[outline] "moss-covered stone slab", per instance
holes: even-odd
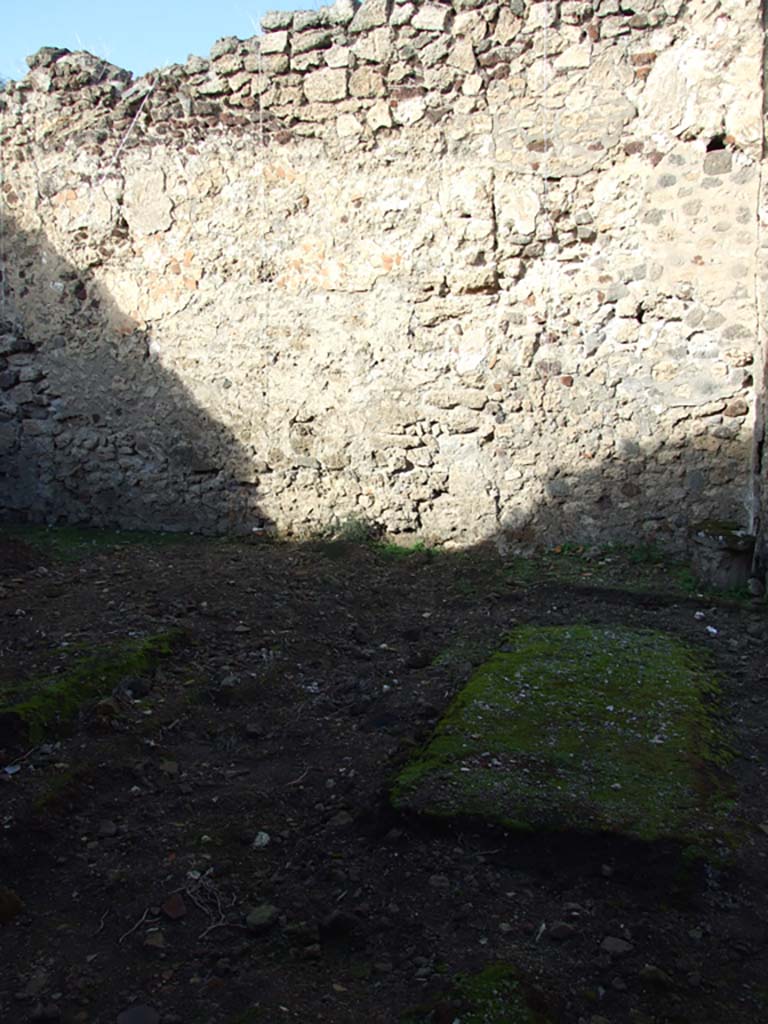
[[[142,675],[151,670],[160,658],[169,654],[181,635],[177,630],[139,638],[134,638],[94,651],[85,652],[72,663],[66,672],[0,685],[0,741],[23,740],[36,743],[68,723],[87,702],[110,693],[118,683],[129,677]]]
[[[515,968],[505,964],[492,964],[476,974],[459,976],[454,980],[448,993],[443,997],[409,1011],[401,1020],[401,1024],[428,1024],[436,1019],[450,1021],[460,1020],[462,1024],[551,1024],[551,1019],[533,1005],[535,1001]]]
[[[669,840],[708,845],[722,825],[727,797],[720,769],[727,755],[712,708],[717,684],[696,652],[668,634],[624,628],[577,625],[566,627],[519,627],[502,650],[480,667],[446,712],[427,747],[400,772],[391,793],[395,807],[443,818],[470,816],[516,829],[615,833],[643,841]]]

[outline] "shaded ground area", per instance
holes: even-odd
[[[85,673],[93,686],[60,735],[51,719],[46,738],[25,741],[23,724],[6,722],[0,748],[0,1019],[101,1023],[140,1024],[244,1024],[251,1021],[488,1022],[743,1024],[768,1018],[768,810],[764,797],[768,764],[768,623],[765,604],[697,595],[686,572],[658,563],[652,552],[567,550],[502,564],[493,550],[443,556],[342,542],[293,546],[3,529],[0,538],[0,687],[7,705],[23,692],[75,686]],[[727,772],[735,797],[723,835],[728,857],[693,862],[674,844],[644,844],[610,835],[517,833],[464,820],[445,827],[390,808],[388,790],[405,764],[422,750],[447,707],[474,673],[518,627],[578,625],[656,630],[686,643],[712,666],[722,688],[718,712],[734,748]],[[147,638],[163,638],[147,661],[120,661]]]

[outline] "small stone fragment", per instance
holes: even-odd
[[[293,16],[292,12],[288,11],[268,11],[261,17],[261,27],[263,31],[268,32],[289,28],[292,24]]]
[[[146,948],[160,950],[166,948],[166,942],[163,933],[159,929],[155,929],[148,932],[146,935],[143,943]]]
[[[433,4],[426,4],[418,8],[416,13],[411,20],[412,27],[421,31],[440,32],[444,30],[451,13],[450,7]]]
[[[212,60],[237,52],[240,45],[240,40],[236,37],[230,36],[221,38],[215,42],[210,51],[210,56]]]
[[[304,78],[304,93],[309,102],[325,103],[338,101],[344,99],[347,94],[347,75],[345,69],[325,68],[309,74]]]
[[[656,966],[651,964],[646,964],[639,970],[639,977],[644,981],[662,987],[666,987],[672,984],[671,978],[662,970]]]
[[[341,810],[328,822],[328,827],[334,829],[342,829],[349,828],[353,823],[354,819],[347,811]]]
[[[287,925],[284,931],[285,936],[292,945],[306,947],[314,945],[318,942],[319,933],[317,925],[312,925],[305,921],[295,924]]]
[[[600,949],[612,956],[621,956],[627,954],[634,948],[632,943],[617,937],[609,936],[602,941]]]
[[[387,23],[389,12],[389,5],[388,0],[364,0],[354,15],[348,31],[353,32],[364,32]]]
[[[15,891],[4,887],[0,887],[0,924],[7,924],[20,913],[24,908],[24,904]]]
[[[328,10],[328,19],[331,24],[346,25],[354,18],[355,12],[355,6],[352,0],[337,0]]]
[[[261,48],[262,55],[279,54],[285,53],[288,47],[289,36],[287,31],[276,31],[262,37]]]
[[[185,916],[187,912],[185,901],[180,893],[173,893],[163,904],[161,909],[163,914],[171,920],[177,920]]]
[[[745,399],[741,398],[737,398],[730,402],[723,411],[724,416],[733,418],[746,416],[749,411],[749,405]]]
[[[266,903],[258,906],[249,911],[246,917],[246,925],[249,931],[254,934],[262,934],[270,930],[277,922],[279,915],[279,911],[275,906]]]
[[[577,930],[574,926],[563,921],[556,921],[549,929],[548,933],[550,938],[557,941],[566,941],[572,938],[577,934]]]
[[[724,149],[708,152],[705,157],[703,168],[705,174],[712,175],[717,175],[731,173],[733,158],[732,153],[728,150]]]
[[[330,913],[324,918],[320,924],[320,931],[323,938],[327,939],[338,940],[345,939],[352,935],[359,927],[359,919],[352,914],[338,909]]]
[[[50,1002],[45,1004],[39,1003],[33,1008],[30,1019],[33,1021],[57,1021],[61,1020],[61,1010],[55,1003]]]
[[[159,1024],[160,1018],[159,1014],[154,1008],[144,1005],[137,1005],[123,1011],[117,1016],[117,1024]]]

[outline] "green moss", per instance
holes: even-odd
[[[4,727],[35,744],[46,735],[56,731],[73,719],[85,702],[108,694],[124,678],[143,674],[150,670],[160,657],[168,655],[181,634],[174,631],[131,640],[80,656],[63,675],[47,676],[0,686],[0,727]]]
[[[383,559],[396,562],[406,560],[415,555],[420,555],[424,561],[431,561],[438,553],[437,549],[429,548],[423,542],[419,541],[411,545],[403,545],[390,542],[378,542],[372,545],[375,550]]]
[[[440,1019],[460,1019],[461,1024],[548,1024],[549,1019],[532,1007],[519,974],[514,968],[504,964],[493,964],[477,974],[457,977],[448,996],[435,1004],[426,1005],[409,1012],[401,1019],[401,1024],[425,1024],[433,1020],[438,1006],[442,1014]]]
[[[521,830],[572,830],[616,833],[643,840],[669,839],[707,847],[717,835],[726,813],[727,795],[719,769],[728,758],[710,707],[717,688],[705,665],[689,647],[667,634],[621,627],[574,626],[568,627],[520,627],[512,633],[505,648],[480,667],[449,708],[426,748],[400,772],[391,793],[394,806],[438,817],[476,817]]]
[[[146,531],[126,531],[107,529],[68,527],[50,527],[22,524],[0,524],[0,536],[16,538],[47,554],[64,561],[78,561],[90,554],[116,547],[135,545],[158,547],[200,541],[198,537],[181,532],[165,533]]]
[[[538,584],[567,583],[600,588],[623,590],[632,593],[663,593],[688,595],[699,589],[688,566],[684,563],[671,560],[667,554],[654,545],[617,545],[601,548],[587,549],[580,545],[564,544],[532,557],[514,556],[506,560],[509,581],[526,587]]]
[[[310,544],[324,545],[334,542],[341,542],[349,544],[364,544],[376,541],[381,535],[381,527],[373,521],[363,516],[351,516],[343,519],[333,518],[326,526],[315,529],[305,537]]]

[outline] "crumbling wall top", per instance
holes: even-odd
[[[32,141],[26,122],[31,108],[45,116],[36,120],[35,143],[56,149],[73,144],[100,147],[110,135],[131,131],[130,147],[166,137],[193,142],[216,130],[253,133],[256,127],[263,137],[333,136],[359,142],[421,122],[438,123],[450,115],[502,113],[509,100],[537,99],[546,91],[556,108],[566,103],[562,83],[583,75],[610,54],[604,73],[607,88],[639,91],[652,73],[659,51],[674,42],[683,13],[690,26],[691,12],[678,0],[528,0],[462,0],[416,3],[405,0],[338,0],[333,6],[300,12],[272,11],[262,18],[262,34],[243,40],[231,36],[217,41],[206,59],[198,57],[138,77],[90,54],[46,46],[27,60],[31,69],[22,81],[9,83],[0,97],[0,144],[17,146]]]

